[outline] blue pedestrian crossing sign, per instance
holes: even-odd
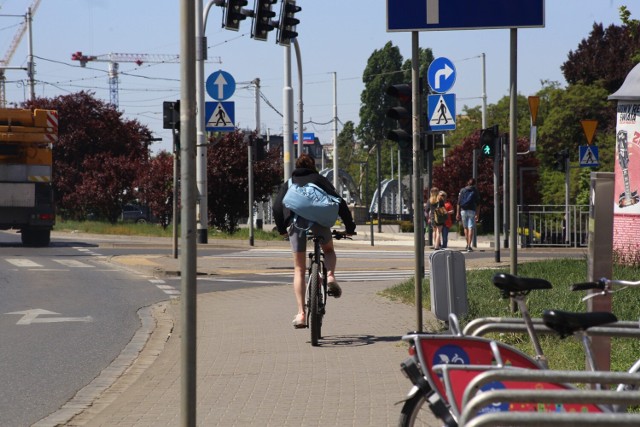
[[[437,94],[437,95],[428,95],[428,106],[427,127],[429,131],[448,131],[457,129],[456,128],[455,94]]]
[[[579,146],[579,161],[580,167],[594,167],[599,166],[599,158],[598,147],[596,146],[586,145],[588,146]]]
[[[205,129],[208,131],[227,132],[231,132],[235,130],[235,103],[231,101],[224,102],[205,102]]]
[[[218,101],[223,101],[230,98],[235,91],[236,87],[235,79],[227,72],[220,70],[210,74],[205,83],[206,92],[214,99]]]

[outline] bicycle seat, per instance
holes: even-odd
[[[617,322],[617,318],[613,313],[607,312],[592,312],[582,313],[568,312],[557,310],[545,310],[542,317],[543,321],[545,325],[559,334],[562,339],[578,331],[585,331],[589,328],[606,324]]]
[[[526,278],[504,273],[498,273],[493,276],[493,284],[502,291],[503,298],[509,297],[513,293],[527,293],[532,290],[545,289],[551,289],[552,287],[551,283],[544,279],[536,278]]]

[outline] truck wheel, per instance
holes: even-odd
[[[24,246],[33,247],[44,247],[49,246],[50,242],[50,230],[24,229],[22,229],[21,234],[21,239]]]

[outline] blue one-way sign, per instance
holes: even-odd
[[[387,0],[387,31],[415,31],[438,30],[499,28],[534,27],[544,27],[544,0],[397,0]]]
[[[205,83],[207,93],[214,99],[218,101],[223,101],[230,98],[235,91],[236,86],[235,79],[227,72],[220,70],[210,74]]]

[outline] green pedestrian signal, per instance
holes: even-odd
[[[480,142],[481,148],[481,153],[484,157],[489,158],[495,158],[498,140],[499,129],[497,124],[491,127],[481,130]]]

